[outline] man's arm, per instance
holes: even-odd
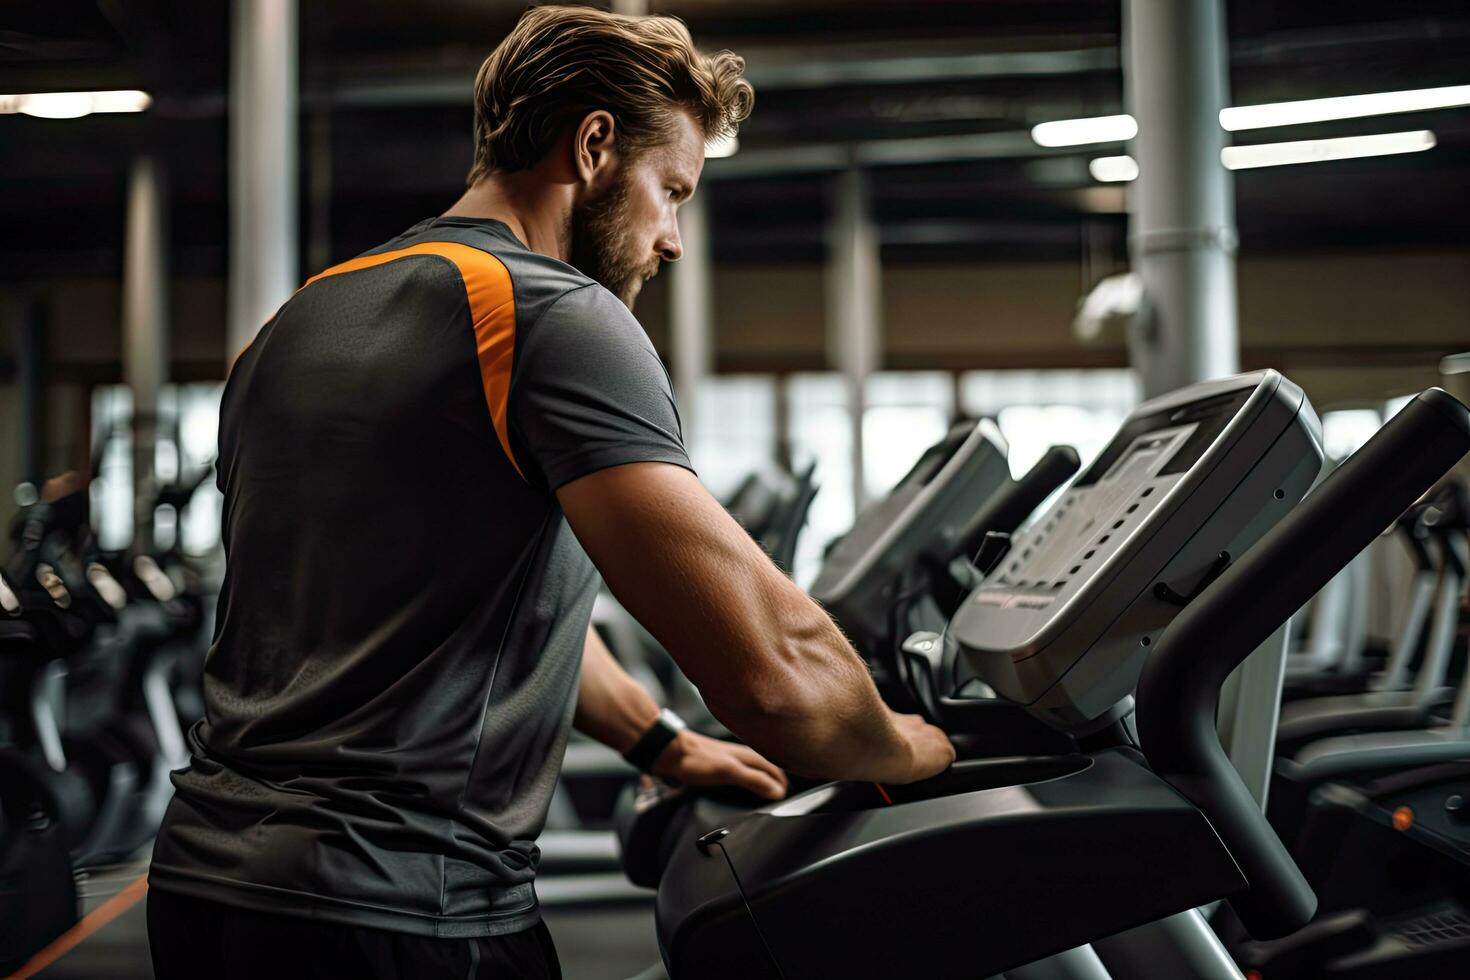
[[[589,626],[585,643],[580,687],[574,722],[576,729],[625,755],[656,720],[660,709],[646,691],[621,668],[595,630]],[[782,771],[748,747],[720,741],[685,729],[661,752],[653,767],[654,774],[687,785],[737,785],[768,799],[780,799],[785,795],[787,783]]]
[[[954,758],[945,735],[914,716],[895,715],[882,703],[864,663],[823,610],[779,570],[688,470],[666,463],[633,463],[602,469],[563,485],[557,493],[570,525],[617,598],[661,642],[700,690],[714,715],[755,750],[790,770],[816,777],[906,782],[942,772]]]

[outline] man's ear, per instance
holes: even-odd
[[[605,110],[597,110],[585,115],[574,132],[572,145],[575,171],[584,188],[601,188],[610,178],[617,164],[619,144],[615,121],[611,113]]]

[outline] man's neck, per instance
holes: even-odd
[[[489,218],[501,221],[531,250],[563,261],[567,261],[570,242],[568,238],[572,193],[570,186],[551,182],[533,168],[532,170],[483,178],[470,187],[453,206],[444,212],[443,217]]]

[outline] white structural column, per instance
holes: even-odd
[[[134,548],[139,551],[151,550],[153,542],[153,517],[151,505],[156,487],[155,468],[160,388],[167,382],[169,331],[166,213],[162,174],[157,161],[144,155],[133,162],[128,183],[122,299],[123,355],[123,377],[131,392],[133,405],[132,426],[134,507]]]
[[[708,194],[712,191],[706,186],[679,209],[679,226],[684,256],[669,266],[672,373],[686,445],[690,444],[697,421],[699,393],[712,368],[713,327],[712,278],[708,214]]]
[[[227,358],[233,359],[299,284],[298,256],[297,7],[295,0],[234,0],[230,92],[230,262],[228,292]]]
[[[1130,187],[1130,254],[1143,285],[1143,309],[1129,333],[1130,358],[1139,373],[1146,398],[1195,382],[1239,371],[1233,183],[1219,156],[1226,140],[1218,118],[1227,96],[1228,52],[1223,0],[1124,0],[1125,97],[1139,128],[1133,147],[1140,174]],[[1218,719],[1227,754],[1260,804],[1265,807],[1285,662],[1287,625],[1282,626],[1238,667],[1222,690]]]
[[[880,365],[882,328],[881,265],[878,234],[872,213],[871,192],[867,174],[853,166],[836,179],[829,237],[829,257],[826,281],[826,337],[828,361],[844,378],[851,421],[852,467],[854,514],[865,504],[863,426],[865,403],[865,380]]]
[[[1131,261],[1144,286],[1144,311],[1129,334],[1130,358],[1139,372],[1146,398],[1189,384],[1237,372],[1239,363],[1235,266],[1236,236],[1232,177],[1219,158],[1226,139],[1217,117],[1227,97],[1228,52],[1223,0],[1126,0],[1124,6],[1125,96],[1139,129],[1132,148],[1140,173],[1129,189]]]
[[[1289,618],[1235,669],[1222,687],[1217,718],[1217,725],[1223,747],[1244,783],[1263,810],[1266,808],[1274,755],[1291,622]]]

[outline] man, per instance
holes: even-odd
[[[825,613],[779,572],[690,472],[667,375],[630,309],[643,282],[682,252],[674,212],[697,188],[706,143],[734,131],[753,102],[739,57],[700,55],[677,20],[614,16],[582,7],[531,10],[483,65],[475,86],[476,159],[466,194],[443,215],[307,281],[235,362],[222,404],[219,467],[228,567],[206,679],[207,718],[191,732],[192,765],[174,775],[177,791],[154,851],[149,918],[157,976],[558,976],[555,954],[534,900],[535,848],[571,723],[659,775],[689,784],[737,783],[774,800],[786,790],[781,766],[812,776],[905,782],[943,771],[954,755],[942,732],[884,708],[862,663]],[[588,629],[598,572],[625,606],[664,644],[743,746],[675,730]]]

